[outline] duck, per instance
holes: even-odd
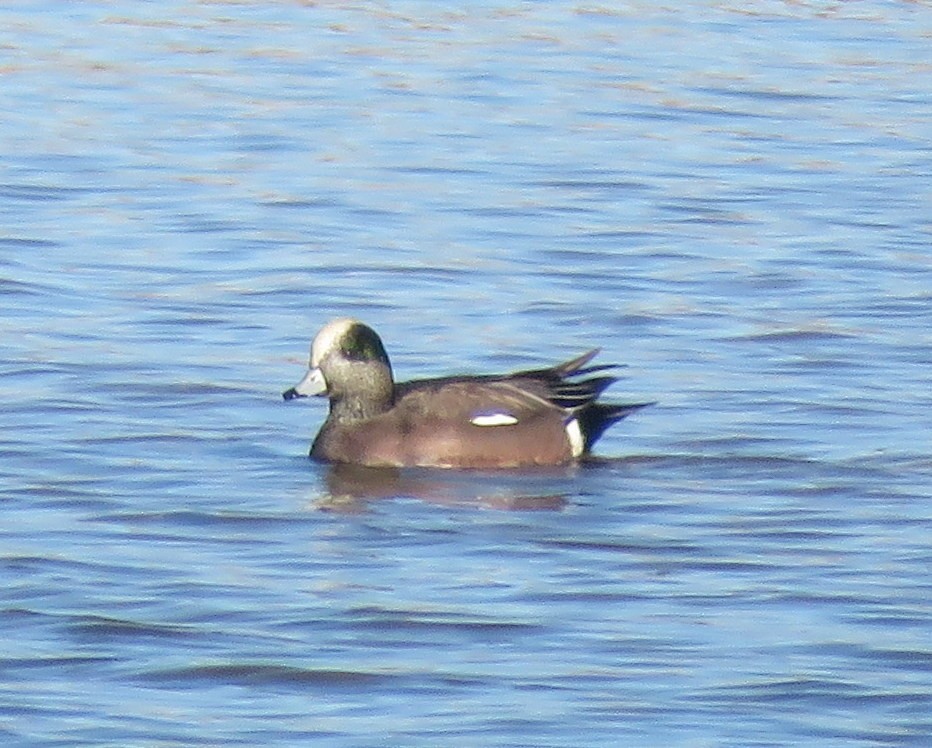
[[[381,338],[371,327],[351,317],[329,321],[313,339],[308,370],[299,383],[281,393],[285,401],[314,396],[329,398],[329,413],[312,444],[308,456],[321,462],[376,467],[422,467],[483,469],[570,465],[586,459],[605,430],[634,412],[654,403],[603,403],[597,399],[618,378],[603,374],[615,365],[588,365],[601,350],[597,348],[551,367],[487,375],[463,375],[395,382],[391,364]]]

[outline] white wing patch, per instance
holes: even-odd
[[[514,416],[508,413],[502,412],[491,413],[479,414],[470,419],[470,423],[474,425],[483,427],[506,426],[517,424],[519,420]]]

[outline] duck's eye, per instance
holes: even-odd
[[[341,354],[348,359],[357,361],[378,360],[387,358],[381,341],[377,334],[366,326],[358,325],[351,330],[341,339]]]

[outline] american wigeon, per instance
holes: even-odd
[[[356,320],[345,318],[329,322],[315,337],[311,349],[309,370],[300,383],[282,393],[285,400],[314,395],[329,396],[329,414],[310,450],[310,456],[325,462],[392,467],[510,468],[537,465],[563,465],[584,458],[607,427],[650,403],[624,404],[598,403],[597,398],[616,378],[609,376],[569,379],[611,369],[611,365],[586,366],[598,352],[598,348],[556,366],[501,375],[459,376],[394,383],[390,362],[379,336],[369,327]]]

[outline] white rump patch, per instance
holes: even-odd
[[[565,428],[570,446],[572,456],[576,458],[580,457],[583,453],[585,446],[585,440],[579,422],[577,418],[571,418],[565,423]]]
[[[493,413],[477,415],[470,419],[470,423],[477,426],[504,426],[513,425],[519,422],[517,418],[507,413],[501,412]]]

